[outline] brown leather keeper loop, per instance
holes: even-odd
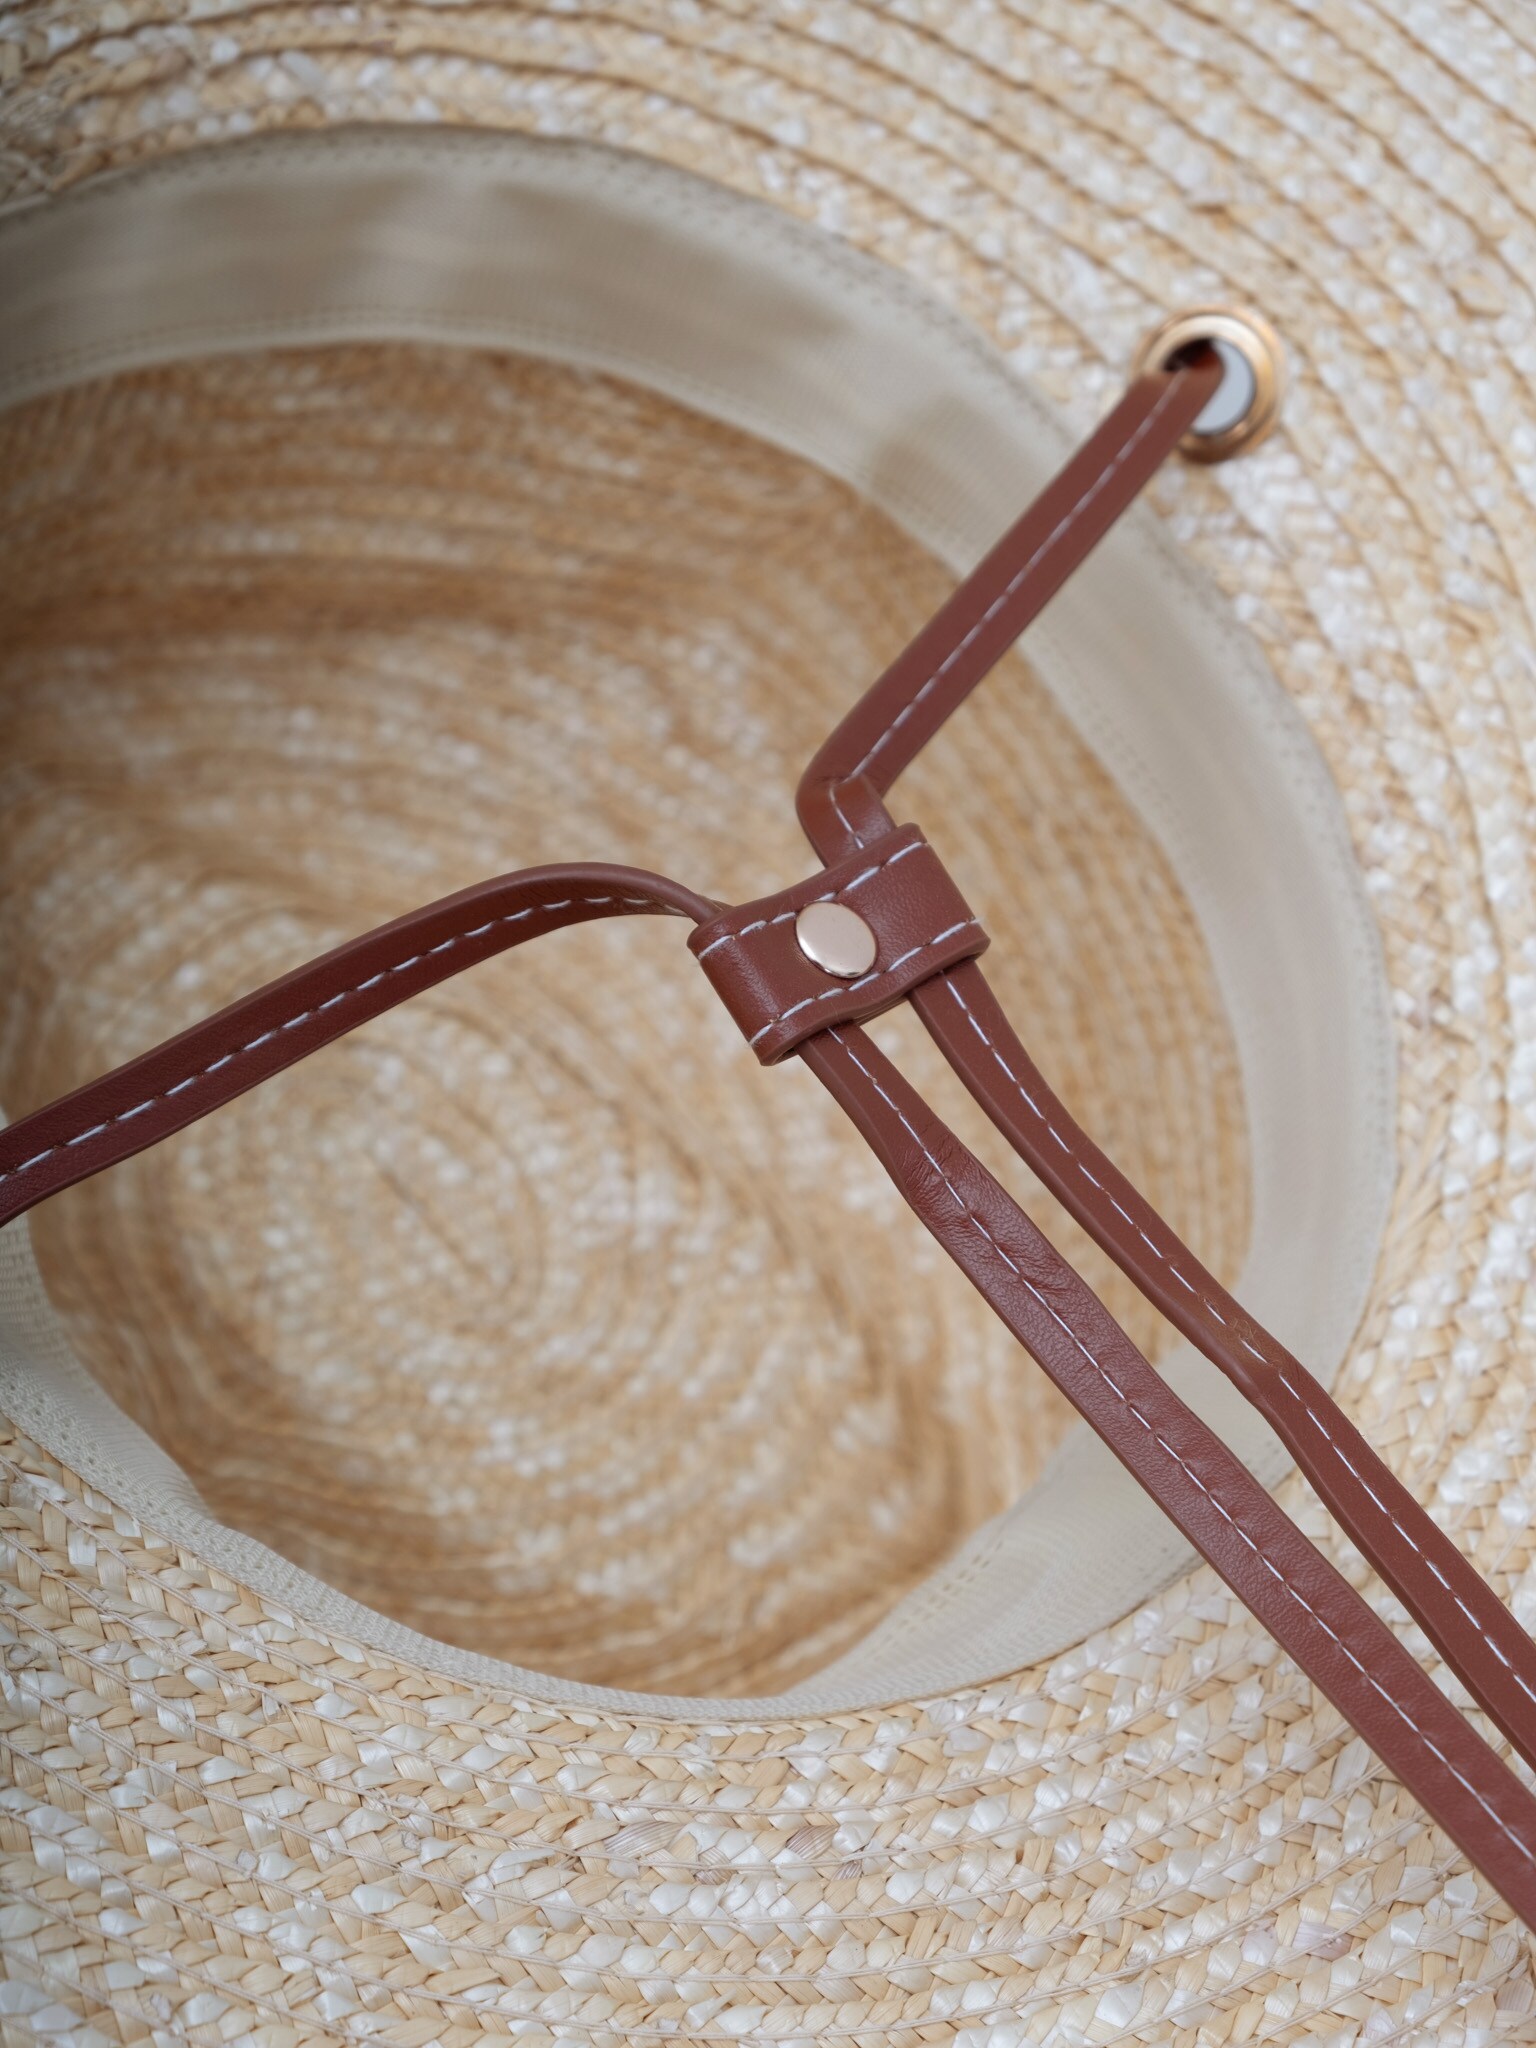
[[[687,942],[760,1061],[772,1065],[817,1032],[840,1023],[866,1020],[893,1006],[922,981],[983,951],[989,939],[918,827],[905,826],[788,890],[733,908],[696,929]],[[795,924],[800,911],[817,902],[837,902],[857,912],[875,936],[876,958],[869,971],[846,981],[816,965],[801,948]]]

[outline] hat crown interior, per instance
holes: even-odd
[[[19,972],[0,1043],[6,1091],[57,1092],[357,928],[498,868],[563,857],[633,860],[740,899],[796,879],[793,769],[901,639],[1049,476],[1069,438],[1009,365],[908,280],[759,204],[618,152],[497,137],[334,131],[174,159],[0,221],[10,317],[0,356],[27,581],[0,683],[18,738],[3,859]],[[951,1689],[1043,1658],[1129,1610],[1187,1563],[1186,1551],[1099,1444],[1011,1387],[1031,1372],[922,1252],[854,1141],[822,1122],[791,1074],[756,1074],[680,948],[649,931],[571,935],[353,1042],[38,1220],[41,1285],[19,1231],[0,1241],[0,1362],[6,1406],[95,1485],[232,1574],[352,1638],[564,1699],[638,1700],[652,1713],[823,1711]],[[1304,726],[1227,604],[1141,513],[1119,527],[898,794],[976,903],[1021,1031],[1097,1131],[1128,1146],[1258,1317],[1330,1381],[1365,1303],[1392,1187],[1392,1030],[1376,935],[1336,792]],[[1183,1345],[1158,1362],[1267,1479],[1284,1469],[1278,1445]]]

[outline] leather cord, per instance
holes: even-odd
[[[881,797],[1112,526],[1189,428],[1219,387],[1223,369],[1215,350],[1203,346],[1172,372],[1139,377],[1097,429],[838,725],[810,762],[797,791],[797,810],[806,833],[824,863],[840,859],[891,828]]]
[[[159,1142],[300,1059],[416,993],[542,932],[593,919],[632,914],[673,914],[697,921],[714,915],[720,906],[659,876],[619,866],[586,862],[531,869],[473,886],[352,940],[243,998],[141,1056],[0,1131],[0,1227],[47,1197]]]
[[[1236,1386],[1275,1430],[1334,1517],[1425,1630],[1449,1666],[1532,1767],[1536,1766],[1536,1645],[1459,1549],[1381,1460],[1323,1387],[1274,1337],[1251,1319],[1072,1120],[1028,1056],[974,960],[928,981],[909,998],[953,1068],[1015,1150],[1137,1285]],[[801,819],[823,861],[835,860],[892,828],[883,796],[926,738],[935,732],[1060,586],[1062,561],[1083,559],[1085,530],[1097,537],[1177,440],[1209,394],[1198,361],[1168,377],[1137,380],[1123,401],[839,726],[806,771],[797,799]]]
[[[924,1224],[1103,1441],[1528,1924],[1536,1924],[1536,1800],[1441,1693],[1421,1666],[1222,1441],[1176,1396],[1088,1288],[990,1174],[942,1123],[858,1026],[840,1026],[806,1041],[798,1053],[844,1108]]]
[[[979,968],[970,965],[939,976],[912,993],[913,1004],[967,1086],[1016,1151],[1076,1219],[1180,1331],[1214,1363],[1269,1422],[1340,1526],[1415,1617],[1452,1669],[1529,1764],[1536,1769],[1536,1646],[1484,1579],[1387,1466],[1320,1383],[1277,1339],[1252,1319],[1072,1119],[1027,1055]]]
[[[156,1142],[410,995],[547,929],[615,914],[675,914],[709,930],[694,944],[701,957],[767,931],[742,959],[757,980],[743,1026],[813,1016],[822,1027],[774,1042],[798,1053],[849,1114],[925,1225],[1136,1478],[1529,1925],[1536,1929],[1536,1800],[1376,1616],[1212,1431],[1175,1395],[1015,1203],[876,1050],[842,997],[826,1008],[782,930],[798,905],[868,886],[858,901],[898,953],[870,977],[869,1007],[910,999],[961,1078],[1014,1146],[1115,1259],[1271,1420],[1324,1500],[1523,1755],[1536,1761],[1536,1649],[1466,1560],[1375,1456],[1317,1382],[1242,1311],[1069,1118],[1025,1054],[973,959],[949,955],[952,885],[911,834],[897,834],[882,799],[894,780],[1130,502],[1214,392],[1220,369],[1207,351],[1140,382],[822,747],[800,787],[799,812],[830,874],[735,913],[656,874],[600,864],[564,864],[507,876],[428,906],[333,951],[0,1133],[0,1225],[56,1191]]]

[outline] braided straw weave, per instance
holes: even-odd
[[[1380,920],[1399,1027],[1400,1191],[1369,1309],[1338,1386],[1353,1415],[1529,1622],[1533,1414],[1531,993],[1536,665],[1530,660],[1536,37],[1518,8],[1235,5],[860,6],[170,7],[18,7],[0,40],[7,188],[17,198],[249,131],[368,122],[478,124],[624,145],[760,196],[901,267],[975,321],[1083,426],[1157,312],[1217,297],[1262,305],[1299,358],[1282,430],[1247,466],[1162,475],[1152,496],[1302,706],[1337,781]],[[6,1441],[0,2024],[9,2042],[706,2043],[1483,2043],[1536,2041],[1527,1937],[1209,1572],[1196,1571],[1082,1645],[979,1689],[870,1711],[758,1721],[568,1707],[349,1642],[215,1571],[11,1430]],[[429,996],[34,1219],[38,1260],[82,1358],[196,1480],[211,1510],[369,1605],[442,1641],[596,1684],[746,1697],[825,1666],[1039,1470],[1065,1419],[795,1070],[759,1075],[662,928],[569,933]],[[370,920],[492,871],[566,852],[652,863],[742,897],[806,868],[782,792],[831,719],[946,588],[945,573],[839,483],[665,400],[571,368],[383,343],[149,369],[32,402],[0,420],[4,521],[1,1096],[15,1115]],[[1016,658],[903,786],[997,933],[1018,928],[1015,876],[1031,874],[1031,950],[995,948],[998,987],[1073,1108],[1221,1273],[1246,1243],[1246,1160],[1235,1058],[1193,917],[1136,817]],[[1036,1211],[1143,1343],[1156,1324],[1041,1198]],[[1283,1501],[1325,1546],[1331,1531],[1292,1480]],[[927,1086],[926,1048],[898,1021],[902,1061]],[[1004,829],[964,796],[1007,790]]]
[[[744,1072],[739,1039],[667,931],[644,925],[558,939],[463,979],[36,1219],[43,1271],[98,1379],[195,1477],[210,1508],[356,1596],[435,1636],[572,1678],[665,1691],[769,1693],[827,1661],[1035,1474],[1064,1425],[1064,1406],[918,1229],[813,1084]],[[945,592],[945,573],[819,472],[636,389],[549,364],[384,347],[232,358],[95,385],[7,415],[0,462],[20,496],[3,704],[13,753],[1,841],[8,954],[26,969],[9,1007],[1,1083],[8,1104],[46,1099],[397,907],[567,848],[691,869],[734,897],[806,865],[785,793],[854,675],[870,674]],[[1014,983],[1068,1076],[1199,1236],[1237,1263],[1244,1221],[1241,1115],[1230,1046],[1190,917],[1142,827],[1022,669],[913,791],[917,812],[961,818],[985,792],[1001,825],[972,824],[966,853],[1004,919],[1010,874],[1063,874],[1038,961]],[[1107,959],[1145,950],[1129,1003],[1071,966],[1087,928]],[[1209,1069],[1222,1079],[1197,1126],[1175,1115]]]

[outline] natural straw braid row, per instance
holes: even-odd
[[[8,1953],[17,1981],[74,2004],[108,2040],[164,2027],[201,2044],[243,2033],[271,2042],[360,2032],[402,2042],[641,2040],[1035,2043],[1066,2019],[1094,2042],[1247,2040],[1264,2018],[1306,2024],[1340,2003],[1355,2024],[1406,2010],[1426,2029],[1454,2020],[1490,2039],[1528,2013],[1522,1944],[1357,1740],[1340,1745],[1336,1718],[1194,1578],[1054,1669],[937,1704],[831,1718],[813,1727],[627,1723],[469,1691],[313,1635],[86,1496],[33,1448],[17,1443],[5,1520],[27,1653],[13,1664],[4,1736],[16,1781],[0,1816]],[[1487,1985],[1469,2011],[1460,1987]]]

